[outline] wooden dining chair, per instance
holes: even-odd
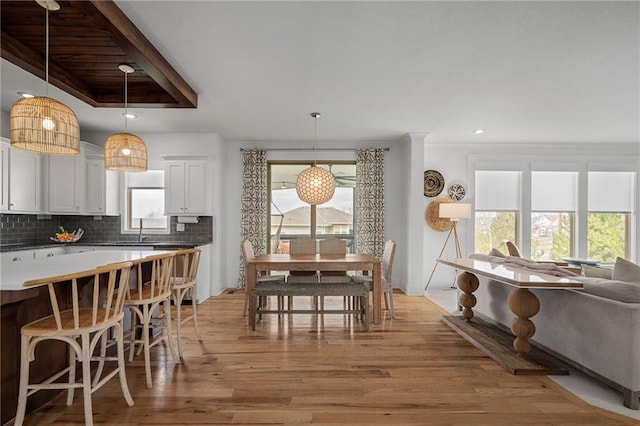
[[[197,315],[197,275],[201,253],[202,250],[198,248],[178,250],[176,253],[173,272],[170,281],[173,301],[176,307],[176,334],[177,338],[178,354],[181,360],[183,358],[182,345],[182,325],[190,321],[193,321],[194,330],[198,341],[202,340],[199,333]],[[183,318],[182,315],[182,304],[186,297],[190,297],[191,311],[189,315]]]
[[[295,238],[290,241],[290,246],[289,251],[291,255],[314,255],[317,253],[316,248],[316,241],[314,238],[306,237],[302,237],[298,238]],[[293,284],[313,283],[318,283],[318,271],[290,271],[286,281]]]
[[[123,396],[129,406],[135,405],[126,381],[122,324],[124,303],[132,262],[121,262],[78,273],[27,281],[24,286],[46,285],[48,289],[52,314],[27,324],[21,328],[20,379],[18,402],[15,420],[15,425],[21,426],[24,420],[27,398],[40,390],[59,389],[67,389],[67,406],[72,404],[76,387],[83,390],[85,425],[93,425],[92,406],[92,394],[112,378],[118,375]],[[36,348],[38,344],[48,340],[61,341],[69,345],[69,360],[68,367],[37,384],[29,383],[30,363],[35,360]],[[109,361],[118,361],[115,369],[96,382],[92,384],[90,363],[92,360]],[[93,356],[94,349],[108,333],[116,340],[116,357],[101,357]],[[76,362],[82,363],[82,383],[76,383]],[[65,382],[55,382],[66,374],[69,379]]]
[[[247,262],[255,257],[253,246],[249,240],[246,239],[241,241],[241,250],[242,258],[245,267],[245,271],[248,271],[247,267]],[[285,283],[286,275],[272,275],[268,274],[266,275],[258,275],[256,282],[256,287],[257,287],[264,283]],[[251,296],[249,292],[245,292],[245,297],[243,309],[243,316],[247,314],[249,303],[249,299]],[[282,311],[284,300],[281,295],[278,299],[278,309]]]
[[[319,241],[319,255],[338,255],[345,256],[347,252],[346,240],[333,237],[331,237]],[[351,278],[347,273],[347,271],[338,271],[324,270],[318,272],[319,282],[325,284],[344,283],[348,283],[352,282]],[[320,297],[320,310],[324,310],[324,297]],[[349,297],[345,296],[343,301],[345,305],[351,305]]]
[[[145,261],[137,264],[137,278],[135,288],[131,289],[127,288],[128,292],[124,305],[131,310],[131,330],[129,334],[129,361],[133,360],[135,349],[139,344],[138,355],[144,351],[144,357],[147,388],[152,389],[150,349],[161,342],[168,347],[173,359],[177,359],[171,336],[171,312],[170,303],[172,295],[171,281],[176,253],[171,252],[147,257]],[[151,265],[150,280],[143,279],[143,267],[146,263]],[[162,307],[162,311],[154,319],[153,314]],[[152,336],[152,329],[154,334],[160,328],[160,332]]]
[[[392,270],[396,247],[396,242],[392,240],[387,240],[384,245],[383,256],[381,266],[381,289],[384,296],[386,309],[390,311],[392,319],[395,317],[395,312],[393,300],[393,293]],[[357,275],[352,277],[353,282],[362,282],[366,284],[371,292],[372,288],[372,277],[367,275]]]

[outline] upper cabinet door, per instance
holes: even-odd
[[[81,213],[84,199],[83,159],[81,155],[50,155],[49,160],[49,212],[74,213]]]
[[[9,145],[5,143],[0,143],[0,211],[9,211]]]
[[[206,199],[206,161],[167,161],[165,164],[165,213],[168,215],[203,215],[207,214],[206,209],[207,204]]]
[[[100,215],[106,214],[105,201],[105,176],[104,159],[86,159],[86,166],[87,177],[86,184],[86,202],[87,212],[91,214]]]
[[[41,155],[34,152],[11,148],[9,162],[9,211],[25,213],[40,213],[42,204],[41,199]]]

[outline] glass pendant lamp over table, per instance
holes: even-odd
[[[60,9],[60,5],[54,0],[37,0],[38,4],[46,10],[45,27],[45,82],[45,96],[38,96],[20,99],[12,105],[10,116],[10,131],[11,147],[47,154],[58,155],[77,155],[79,151],[79,144],[80,134],[77,116],[70,108],[56,100],[48,97],[49,77],[49,11],[56,11]]]
[[[128,93],[127,75],[134,72],[134,68],[126,64],[120,64],[119,69],[124,73],[125,79],[125,86],[124,99],[125,111],[124,115],[125,121],[125,131],[120,133],[116,133],[109,136],[105,142],[104,153],[105,168],[108,170],[119,171],[137,172],[146,171],[148,167],[148,158],[146,145],[142,139],[134,134],[127,132],[127,123],[128,113],[127,109]]]
[[[298,176],[296,182],[296,191],[299,199],[311,205],[317,205],[326,203],[333,198],[335,191],[335,181],[333,176],[329,170],[317,166],[314,157],[314,165],[302,171]],[[315,121],[315,129],[314,142],[317,143],[317,119],[322,115],[316,111],[310,114]]]

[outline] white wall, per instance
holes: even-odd
[[[591,169],[601,167],[636,171],[640,172],[640,144],[565,144],[543,145],[477,144],[430,144],[427,137],[424,147],[424,169],[434,169],[440,171],[445,179],[445,188],[440,196],[446,197],[446,190],[452,183],[462,183],[466,189],[466,196],[463,201],[474,204],[474,170],[476,162],[520,165],[534,163],[539,167],[550,166],[557,163],[568,164],[578,168]],[[424,251],[426,280],[445,241],[446,234],[435,231],[424,224]],[[473,220],[460,220],[458,227],[463,255],[467,256],[473,252]],[[454,269],[439,264],[429,287],[449,287],[454,280]],[[640,239],[637,216],[640,209],[640,194],[636,194],[636,216],[632,218],[632,227],[631,232],[633,248],[631,258],[640,261]],[[454,246],[450,240],[442,257],[454,257]],[[424,197],[423,211],[433,198]],[[637,174],[636,189],[640,188],[640,173]],[[527,198],[531,194],[523,194],[523,198]]]
[[[226,164],[228,168],[226,187],[225,205],[227,221],[219,236],[225,242],[226,252],[226,274],[225,281],[228,287],[237,287],[240,262],[240,208],[242,184],[242,156],[241,149],[257,148],[278,149],[277,151],[268,151],[268,160],[308,160],[314,157],[318,160],[355,160],[355,149],[361,147],[390,147],[389,151],[385,152],[385,238],[396,240],[399,248],[395,259],[402,261],[402,254],[405,250],[404,219],[406,209],[401,199],[406,186],[405,172],[400,155],[399,143],[381,143],[351,142],[320,142],[316,145],[323,150],[310,151],[294,150],[301,147],[308,148],[308,143],[300,142],[226,142]],[[394,270],[394,280],[397,286],[404,287],[402,268],[397,266]],[[331,151],[326,149],[336,149]]]

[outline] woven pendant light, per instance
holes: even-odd
[[[74,112],[67,106],[54,99],[45,96],[41,97],[23,98],[14,103],[10,112],[10,132],[11,146],[22,149],[46,154],[61,155],[77,155],[79,151],[79,143],[80,135],[78,119]],[[45,34],[46,43],[45,62],[46,91],[48,92],[49,20],[49,11],[59,10],[59,4],[53,0],[37,1],[46,11]]]
[[[115,171],[141,172],[147,170],[148,166],[147,148],[143,140],[134,134],[126,132],[127,122],[127,74],[134,72],[133,68],[126,64],[120,64],[119,69],[125,74],[125,132],[113,134],[108,137],[105,143],[104,152],[105,169]]]
[[[332,199],[335,191],[335,181],[333,176],[329,170],[317,166],[314,160],[314,165],[302,171],[298,176],[296,182],[296,191],[299,199],[311,205],[316,205],[323,204]],[[315,141],[317,144],[317,120],[320,116],[320,113],[315,112],[311,114],[315,121]]]

